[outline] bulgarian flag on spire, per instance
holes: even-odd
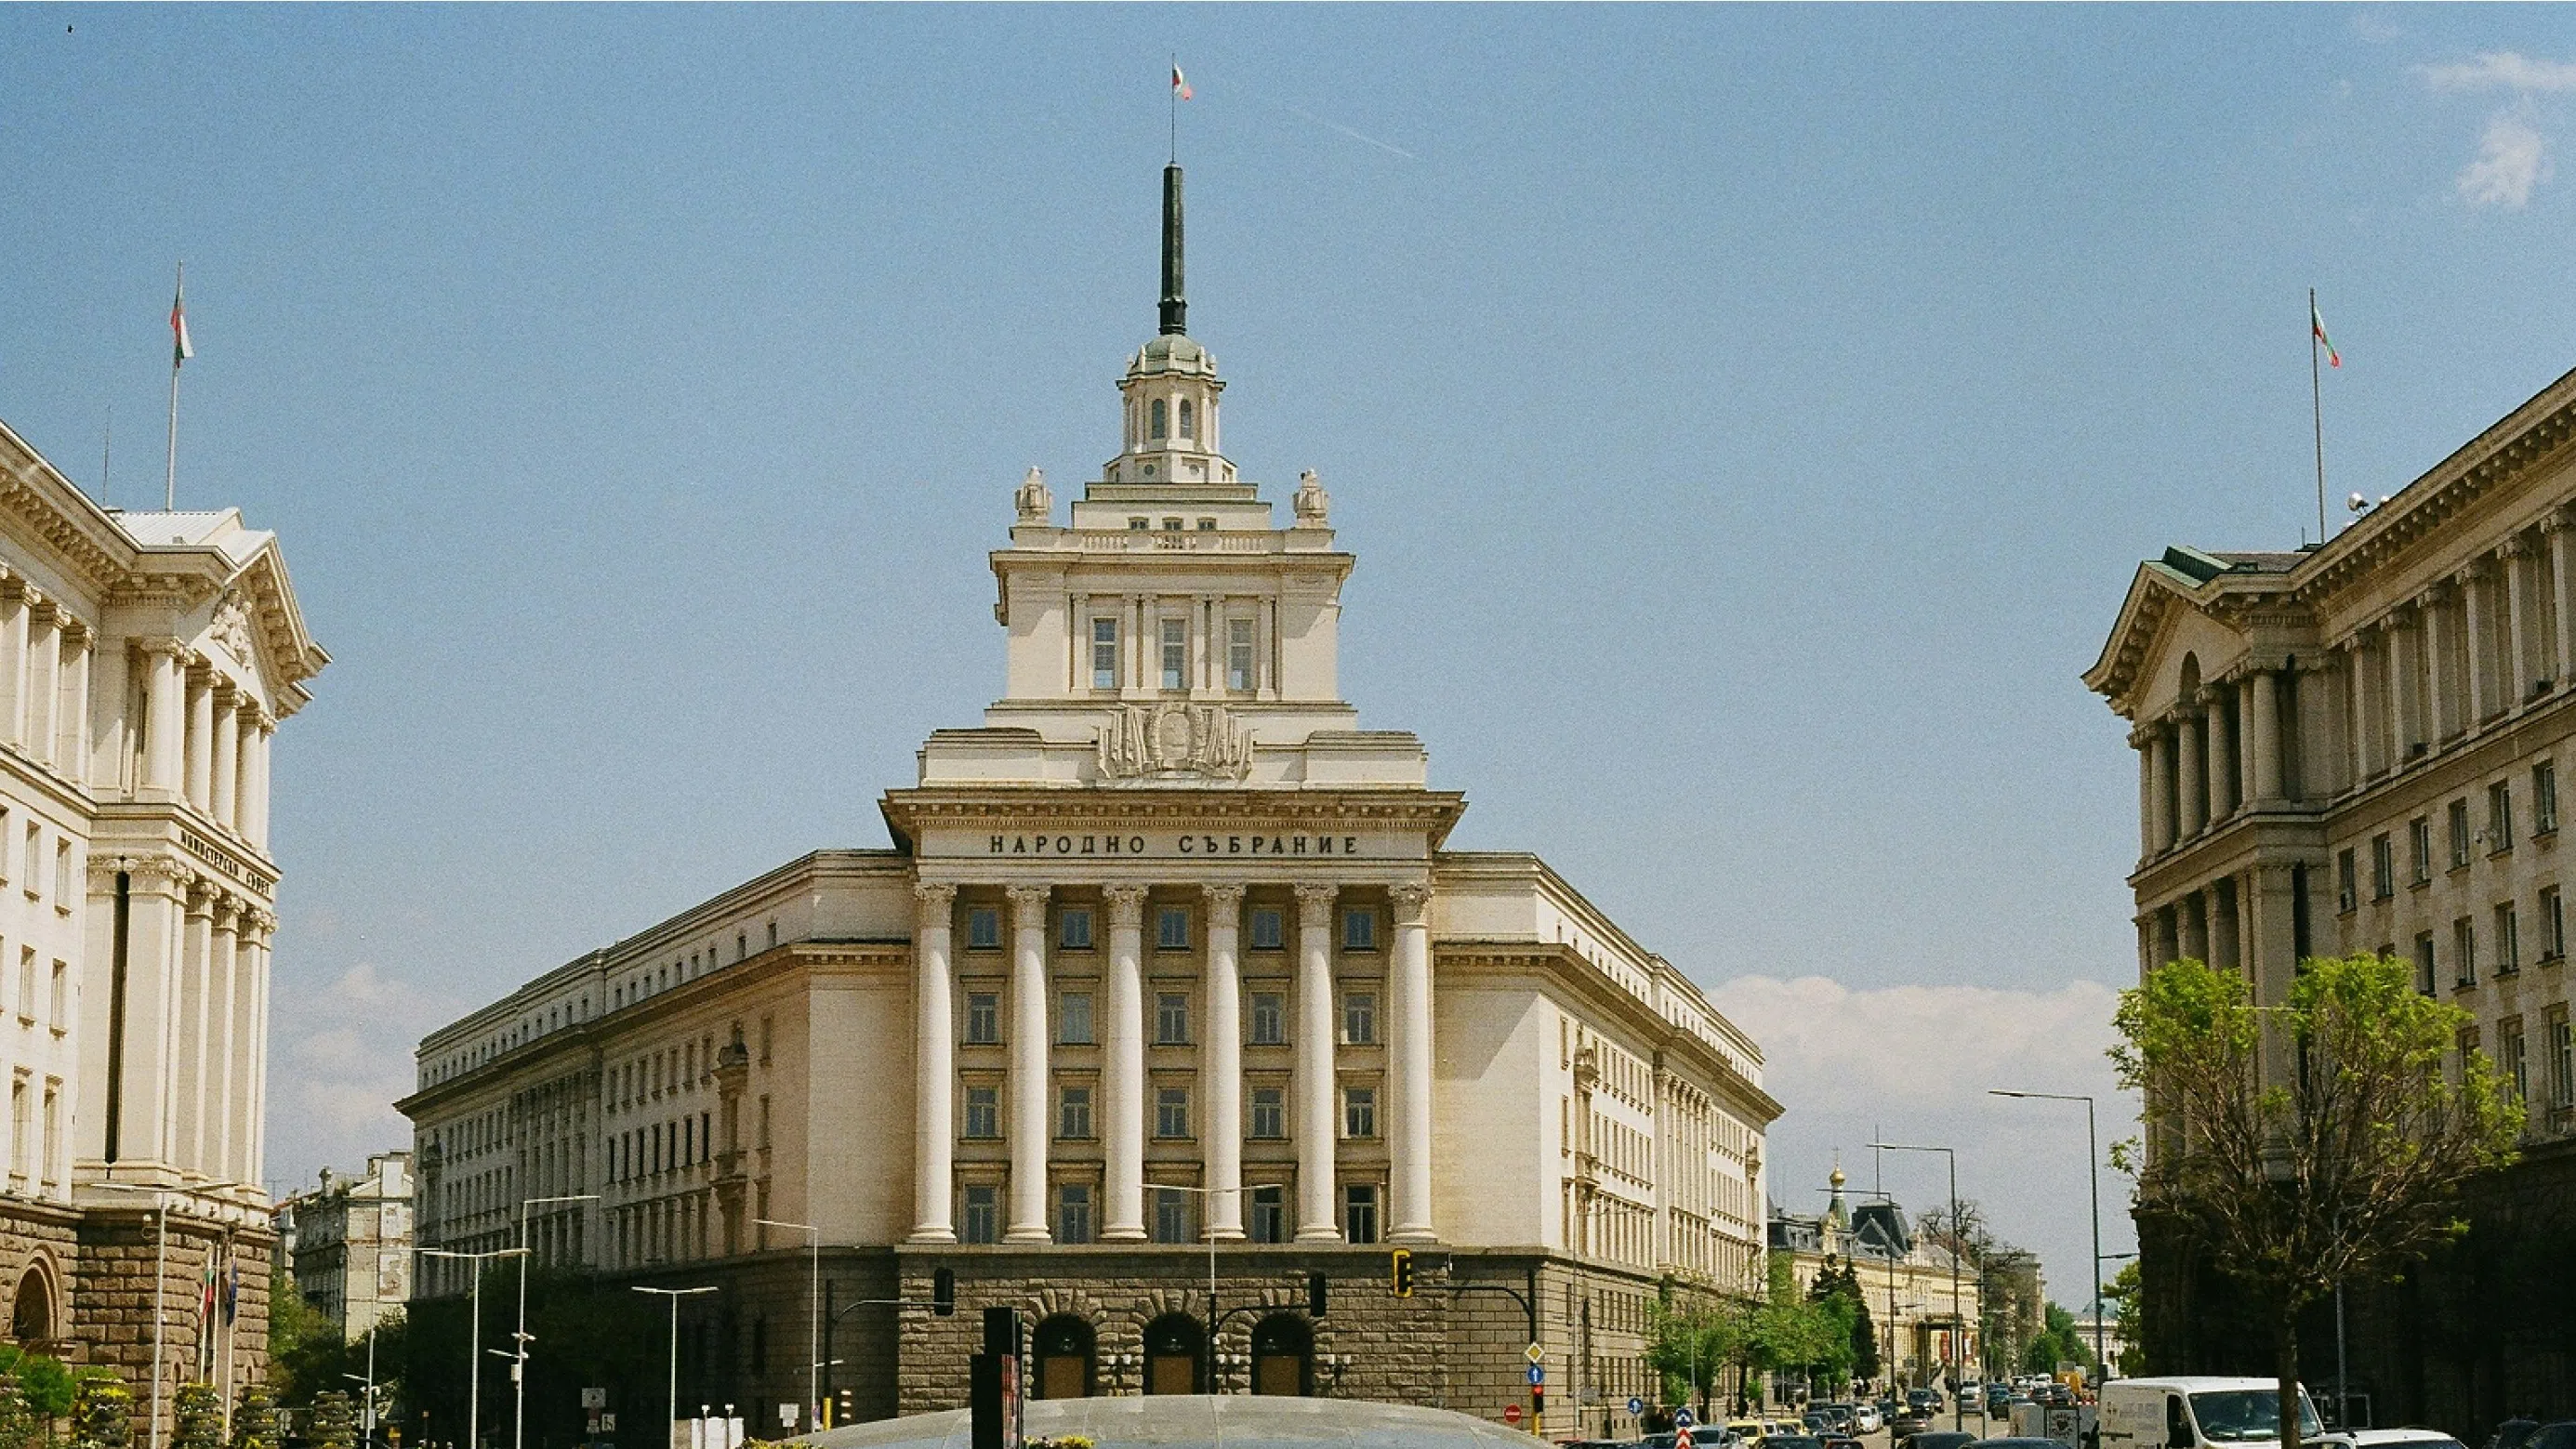
[[[182,267],[170,317],[170,325],[174,335],[173,370],[193,356],[193,350],[184,312],[184,271]]]
[[[1181,68],[1175,63],[1171,70],[1171,85],[1174,96],[1179,100],[1186,101],[1193,98],[1193,92],[1185,77]]]
[[[2336,368],[2340,368],[2340,356],[2325,329],[2312,296],[2311,309],[2313,339],[2324,348],[2329,365]]]

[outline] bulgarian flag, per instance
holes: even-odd
[[[1193,98],[1193,92],[1185,77],[1181,68],[1174,64],[1171,71],[1171,84],[1174,95],[1179,100],[1185,101]]]
[[[193,357],[193,349],[184,312],[184,272],[182,269],[170,316],[170,324],[174,337],[173,367],[175,371],[181,363]]]
[[[2313,336],[2315,341],[2324,347],[2329,365],[2336,368],[2340,368],[2340,356],[2328,335],[2312,298],[2311,311]]]

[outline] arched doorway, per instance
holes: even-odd
[[[1090,1397],[1096,1392],[1094,1376],[1096,1336],[1090,1323],[1069,1315],[1060,1315],[1043,1320],[1034,1331],[1033,1346],[1037,1363],[1032,1398],[1045,1399]]]
[[[1252,1392],[1259,1395],[1309,1396],[1313,1394],[1313,1334],[1305,1319],[1292,1314],[1275,1314],[1258,1322],[1251,1337]]]
[[[1186,1314],[1173,1313],[1159,1317],[1147,1325],[1143,1337],[1145,1363],[1143,1392],[1150,1395],[1202,1393],[1201,1374],[1205,1340],[1203,1327]]]
[[[11,1336],[17,1343],[30,1346],[49,1342],[54,1336],[53,1328],[54,1318],[50,1281],[40,1262],[30,1266],[19,1282],[13,1299]]]

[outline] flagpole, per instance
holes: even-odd
[[[2311,325],[2312,420],[2314,426],[2319,536],[2321,545],[2327,538],[2325,477],[2322,446],[2321,393],[2321,375],[2318,364],[2317,309],[2315,290],[2310,287]]]
[[[175,456],[181,359],[174,337],[173,358],[169,404],[167,458],[165,477],[165,511],[175,512]],[[184,297],[184,261],[178,267],[178,296]]]
[[[1180,88],[1176,80],[1170,87],[1169,109],[1170,115],[1170,164],[1177,165],[1177,109],[1180,98]],[[1178,76],[1177,57],[1176,51],[1171,58],[1173,76]]]
[[[109,501],[110,465],[112,453],[113,410],[111,402],[107,407],[102,446],[102,467],[98,500],[102,508],[106,507]]]

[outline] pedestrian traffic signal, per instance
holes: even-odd
[[[1327,1316],[1327,1279],[1325,1274],[1319,1271],[1310,1273],[1308,1287],[1308,1310],[1311,1318],[1321,1319]]]
[[[1404,1249],[1394,1249],[1391,1254],[1391,1279],[1393,1296],[1404,1299],[1412,1296],[1414,1289],[1414,1268],[1411,1251]]]
[[[956,1302],[954,1270],[941,1266],[934,1271],[933,1280],[932,1307],[935,1315],[941,1317],[953,1316]]]

